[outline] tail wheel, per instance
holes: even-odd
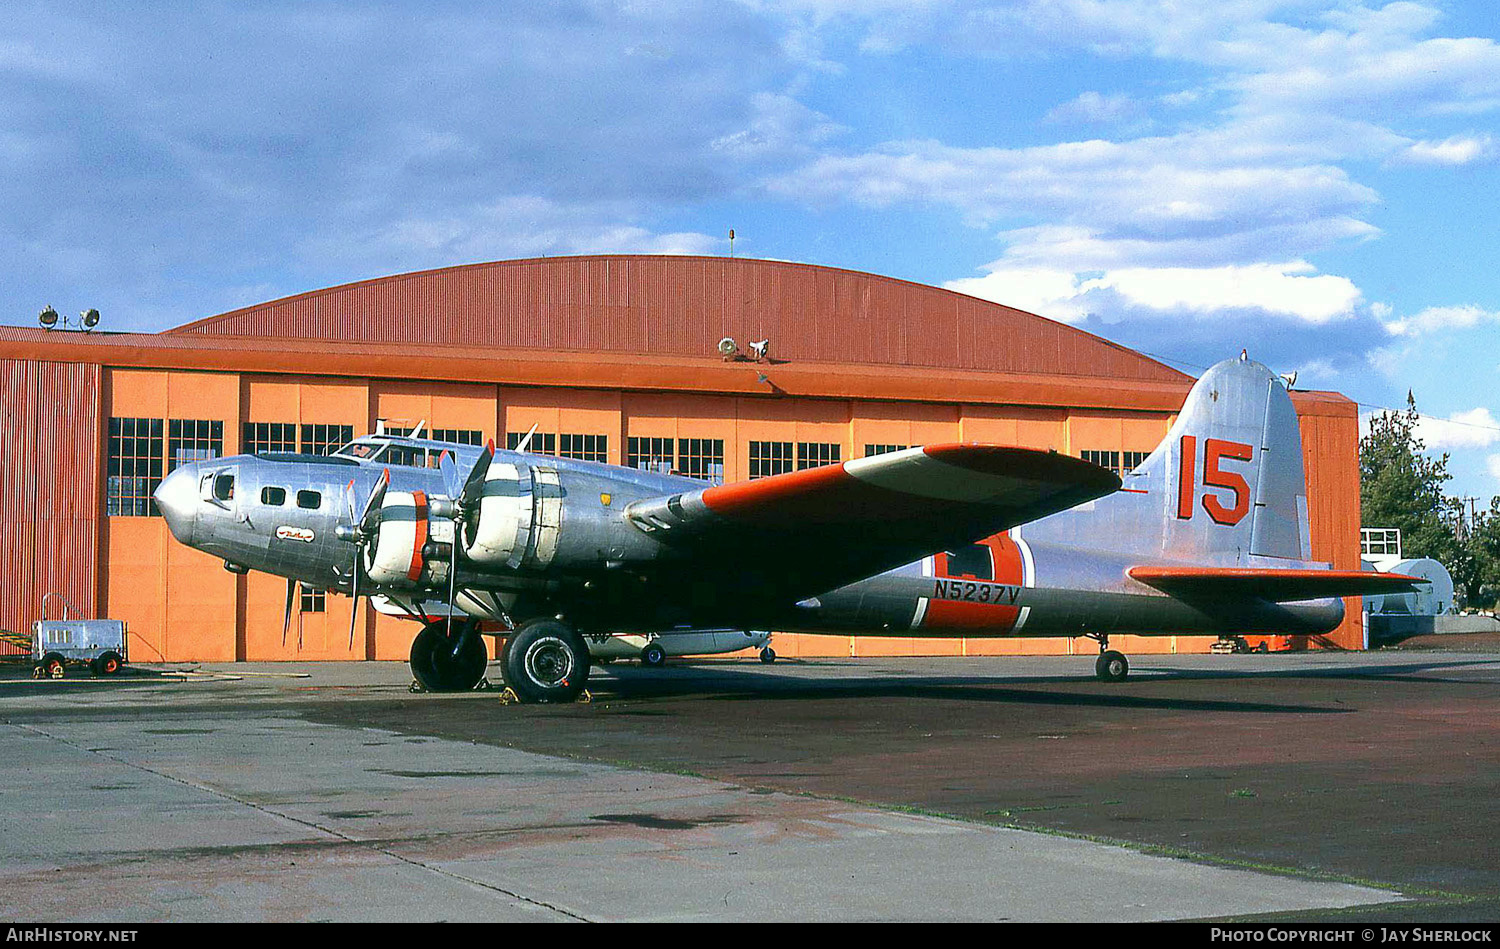
[[[508,647],[503,666],[506,684],[524,701],[543,702],[570,702],[581,694],[587,683],[591,661],[586,642],[571,625],[560,620],[540,619],[522,624],[515,632]]]
[[[454,650],[471,621],[454,621],[450,633],[448,620],[441,620],[425,625],[413,642],[410,655],[410,665],[414,677],[422,687],[431,692],[469,691],[484,677],[488,657],[482,637],[474,632],[456,657]]]
[[[1121,653],[1114,650],[1106,650],[1100,654],[1096,662],[1096,676],[1103,681],[1122,681],[1127,678],[1129,670],[1128,659]]]
[[[652,667],[659,667],[665,664],[666,655],[662,646],[658,643],[652,642],[643,649],[641,655],[641,660],[644,665]]]
[[[767,646],[760,651],[759,658],[762,663],[769,664],[774,663],[777,657],[775,652],[771,647]]]

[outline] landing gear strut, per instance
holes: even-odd
[[[1093,639],[1099,643],[1100,653],[1095,666],[1096,676],[1100,681],[1113,682],[1123,681],[1128,677],[1129,664],[1125,655],[1118,651],[1108,649],[1108,634],[1086,634],[1087,638]]]
[[[475,620],[451,620],[443,619],[425,625],[413,642],[410,655],[410,665],[414,677],[423,688],[432,692],[452,692],[472,690],[484,676],[489,657]]]

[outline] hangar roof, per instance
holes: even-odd
[[[871,274],[781,261],[718,257],[611,255],[498,261],[390,276],[313,291],[240,309],[170,330],[177,334],[464,346],[484,350],[534,349],[655,356],[716,357],[717,342],[727,335],[741,343],[769,338],[771,357],[799,362],[930,367],[1183,383],[1191,378],[1148,357],[1078,329],[1016,309],[942,289]]]
[[[161,333],[53,332],[0,325],[0,358],[131,367],[757,395],[1176,411],[1194,379],[1137,352],[1072,327],[1027,312],[930,286],[836,268],[743,258],[611,255],[500,261],[396,275],[304,293],[203,319]],[[723,362],[715,348],[724,335],[741,343],[770,338],[772,364]],[[1354,404],[1337,393],[1296,392],[1299,413],[1349,415]]]

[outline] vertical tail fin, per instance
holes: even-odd
[[[1124,549],[1146,557],[1227,564],[1248,562],[1250,557],[1310,560],[1307,506],[1300,431],[1293,403],[1281,382],[1265,365],[1243,358],[1221,362],[1207,370],[1194,386],[1166,438],[1135,471],[1126,476],[1121,491],[1086,508],[1060,514],[1026,528],[1027,536],[1075,545]]]

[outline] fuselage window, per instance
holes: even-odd
[[[993,581],[993,562],[990,547],[980,544],[972,544],[947,553],[947,566],[946,577],[967,577],[984,581]]]
[[[296,497],[297,507],[312,510],[320,507],[322,497],[321,492],[312,490],[298,490]]]
[[[280,506],[284,505],[286,498],[286,489],[279,487],[267,486],[262,489],[261,496],[261,503],[270,506]]]
[[[229,472],[215,476],[213,489],[215,498],[221,501],[233,500],[234,495],[234,486],[235,476]]]
[[[412,467],[422,467],[426,465],[424,449],[407,446],[390,445],[387,450],[384,459],[385,463],[393,465]]]

